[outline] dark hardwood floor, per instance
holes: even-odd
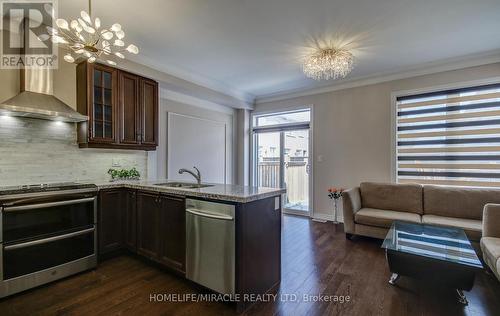
[[[278,294],[285,298],[288,293],[297,295],[298,302],[280,301],[269,303],[259,303],[245,313],[249,315],[500,315],[500,284],[493,276],[484,272],[478,273],[473,291],[466,293],[470,304],[465,307],[458,303],[453,290],[429,285],[419,281],[402,277],[396,286],[389,285],[388,280],[390,276],[383,251],[380,247],[381,241],[359,237],[351,241],[346,240],[341,227],[328,223],[316,223],[300,217],[285,216],[283,223],[282,280]],[[180,294],[199,293],[203,291],[188,281],[130,256],[122,256],[101,263],[97,269],[19,294],[0,301],[0,315],[204,315],[234,315],[233,308],[229,304],[206,302],[201,303],[187,302],[150,302],[150,293],[176,293]],[[350,296],[349,302],[303,302],[304,295]]]

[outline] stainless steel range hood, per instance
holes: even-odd
[[[20,93],[4,102],[0,103],[0,114],[27,117],[50,120],[56,120],[70,122],[78,122],[87,121],[88,117],[77,112],[64,102],[53,96],[53,75],[51,69],[43,68],[28,68],[20,69]],[[28,32],[23,33],[28,35]],[[21,54],[24,52],[21,49]]]

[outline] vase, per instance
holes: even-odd
[[[333,222],[334,224],[338,224],[339,223],[337,219],[338,207],[338,199],[336,199],[338,198],[334,199],[334,217]]]

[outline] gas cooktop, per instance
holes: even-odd
[[[90,184],[71,182],[63,182],[61,183],[34,184],[27,185],[11,186],[0,187],[0,195],[13,194],[17,194],[39,192],[57,191],[64,190],[70,190],[88,188],[97,188],[95,184]]]

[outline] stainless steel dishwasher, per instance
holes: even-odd
[[[210,289],[223,294],[235,294],[235,206],[233,205],[205,201],[192,199],[186,199],[186,277],[191,280]]]

